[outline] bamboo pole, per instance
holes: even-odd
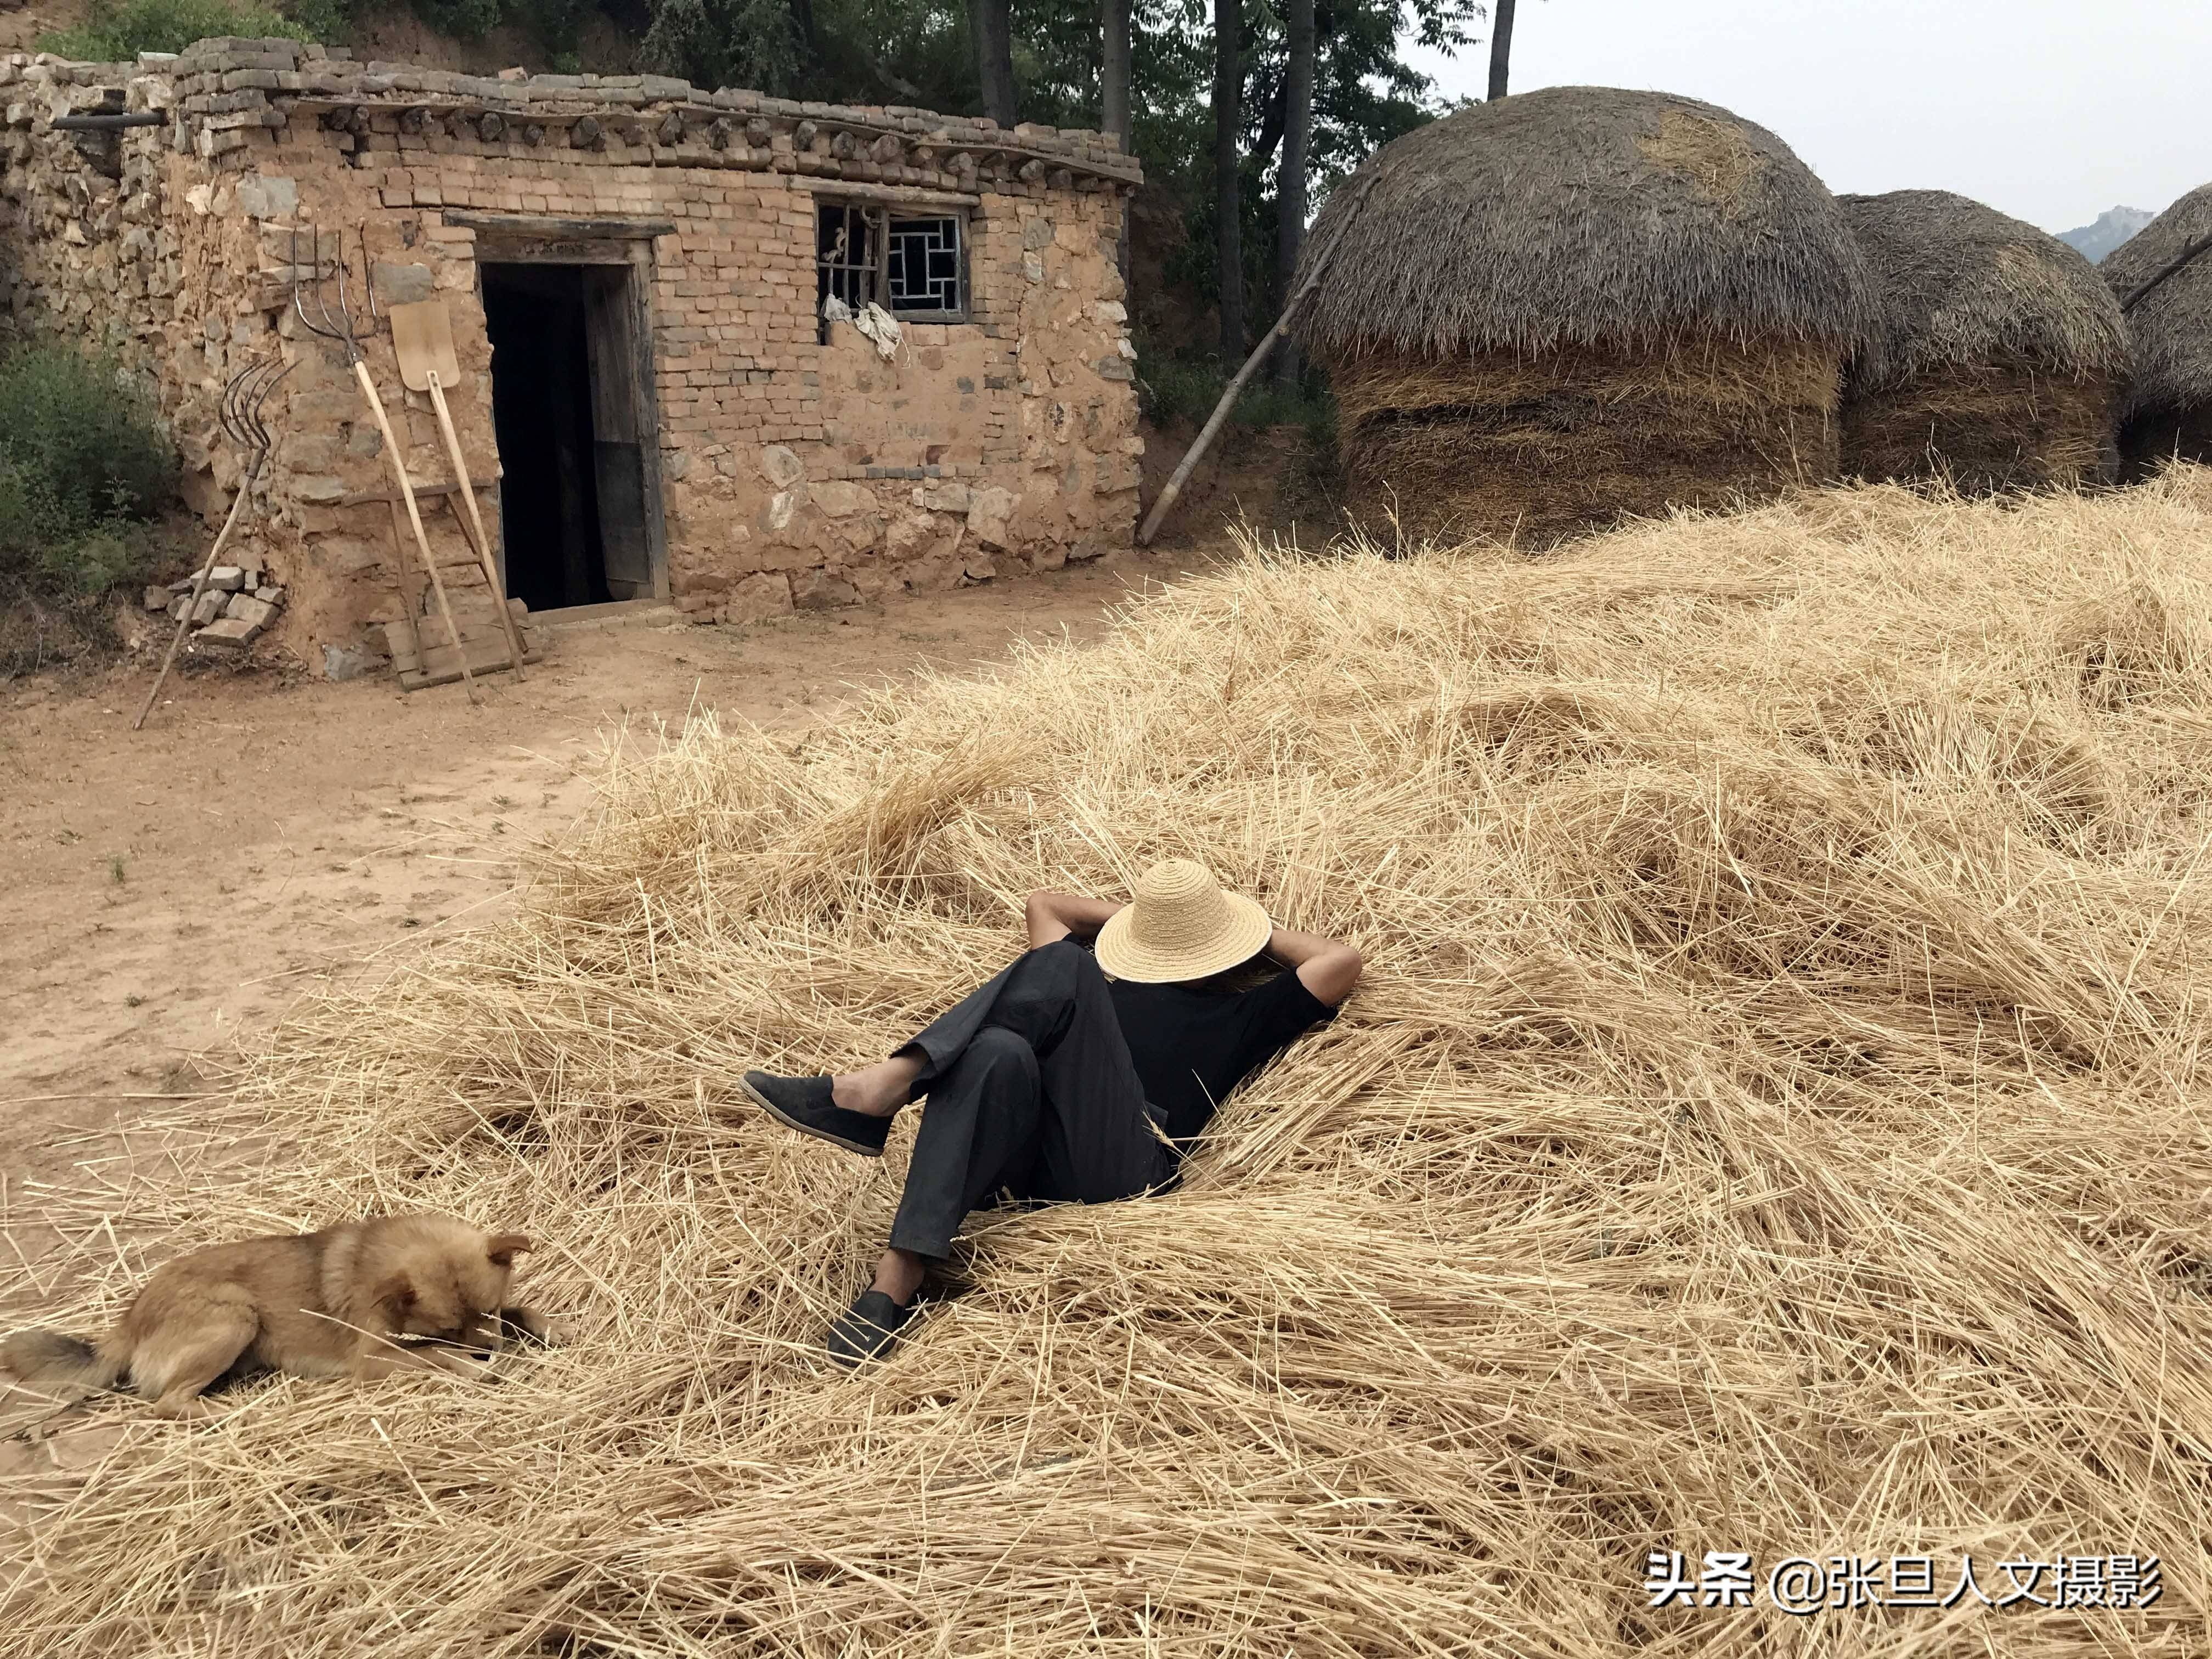
[[[1138,545],[1149,547],[1162,521],[1231,413],[1245,385],[1280,341],[1316,289],[1345,232],[1358,211],[1373,175],[1369,173],[1346,187],[1355,193],[1349,198],[1326,246],[1313,250],[1310,271],[1274,323],[1229,384],[1213,411],[1144,520],[1137,537]]]
[[[1138,534],[1139,545],[1149,547],[1161,522],[1231,413],[1245,385],[1273,350],[1284,334],[1291,310],[1287,307],[1231,381],[1210,416],[1158,498]],[[1311,283],[1301,293],[1310,290]]]

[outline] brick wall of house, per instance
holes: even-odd
[[[333,304],[335,255],[343,251],[356,312],[364,267],[385,303],[435,295],[447,301],[463,374],[448,398],[478,482],[497,477],[489,358],[476,261],[500,234],[483,220],[667,221],[673,231],[651,238],[649,302],[670,598],[699,619],[739,620],[1053,567],[1127,542],[1134,524],[1140,442],[1115,246],[1134,166],[1093,136],[997,130],[907,111],[836,111],[637,78],[587,85],[578,76],[495,84],[392,65],[356,66],[282,42],[206,42],[173,62],[86,67],[0,59],[0,187],[24,234],[0,237],[0,296],[23,321],[104,341],[156,386],[206,513],[227,507],[238,471],[211,418],[223,378],[256,354],[281,353],[292,368],[270,411],[278,435],[252,535],[291,592],[281,636],[298,651],[356,640],[400,605],[389,507],[356,499],[389,486],[388,464],[341,350],[304,329],[289,307],[291,276],[319,270]],[[969,241],[969,319],[907,325],[890,358],[848,323],[823,344],[816,314],[815,205],[855,197],[927,214],[963,204]],[[378,329],[364,349],[414,479],[441,482],[452,473],[424,395],[402,392],[388,332]],[[119,107],[169,111],[172,124],[121,131],[106,161],[46,125],[58,112]],[[487,603],[453,513],[428,499],[424,520],[461,609]],[[495,489],[480,498],[496,536]]]

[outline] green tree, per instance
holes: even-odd
[[[1516,0],[1495,0],[1496,10],[1492,27],[1486,96],[1492,102],[1508,96],[1509,61],[1516,4]]]
[[[141,384],[109,361],[56,343],[21,347],[0,359],[0,605],[13,605],[24,592],[96,595],[137,574],[153,554],[145,524],[171,495],[175,460]]]
[[[1425,0],[1401,9],[1395,0],[1314,0],[1316,42],[1312,116],[1306,167],[1308,204],[1348,174],[1376,148],[1443,112],[1427,78],[1406,61],[1401,50],[1407,36],[1449,52],[1466,48],[1480,9],[1469,0]],[[1247,6],[1238,240],[1247,316],[1272,320],[1285,297],[1287,272],[1281,269],[1282,153],[1290,107],[1290,52],[1287,17],[1254,0]],[[1218,207],[1210,171],[1176,158],[1211,162],[1211,122],[1179,138],[1139,118],[1139,148],[1149,179],[1176,190],[1189,203],[1188,240],[1170,268],[1174,277],[1204,302],[1218,303],[1223,276]],[[1210,63],[1211,40],[1199,34],[1200,49]]]
[[[975,47],[983,113],[1009,130],[1016,124],[1018,98],[1013,66],[1012,7],[1009,0],[969,0],[968,10]]]
[[[1285,118],[1278,177],[1278,234],[1277,290],[1287,296],[1303,246],[1308,202],[1309,154],[1312,124],[1316,46],[1315,0],[1290,0],[1285,25]],[[1300,351],[1295,341],[1286,339],[1279,348],[1275,372],[1278,383],[1287,391],[1301,379]]]
[[[647,60],[656,66],[708,86],[743,86],[780,95],[804,95],[808,90],[804,72],[808,67],[805,41],[788,0],[658,0],[641,49]]]
[[[1218,301],[1222,355],[1231,359],[1243,356],[1245,347],[1242,240],[1242,101],[1244,79],[1240,55],[1243,33],[1242,0],[1214,0],[1215,70],[1212,90],[1217,249],[1218,272]]]

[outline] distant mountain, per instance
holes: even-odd
[[[2059,240],[2070,245],[2094,264],[2101,260],[2144,228],[2156,216],[2151,211],[2122,205],[2105,211],[2091,224],[2060,234]]]

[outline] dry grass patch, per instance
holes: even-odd
[[[1537,563],[1476,548],[1406,561],[1267,554],[1138,605],[1098,647],[1029,650],[995,677],[921,684],[793,741],[696,720],[648,760],[610,762],[597,813],[546,856],[514,922],[436,948],[384,982],[304,1010],[258,1066],[252,1117],[288,1150],[243,1178],[143,1174],[99,1201],[161,1240],[120,1254],[83,1218],[103,1304],[179,1243],[384,1206],[440,1206],[545,1237],[529,1299],[581,1316],[585,1340],[491,1388],[265,1386],[213,1430],[134,1425],[112,1460],[10,1536],[2,1652],[80,1654],[1405,1654],[2203,1652],[2212,1516],[2212,1136],[2203,1121],[2212,893],[2203,877],[2212,743],[2212,474],[2184,469],[2129,495],[1972,505],[1875,489],[1631,529]],[[969,1284],[872,1376],[832,1374],[817,1344],[884,1235],[903,1164],[848,1159],[735,1103],[740,1069],[872,1058],[1014,948],[1018,897],[1037,884],[1110,892],[1168,854],[1201,857],[1290,924],[1351,936],[1371,965],[1345,1017],[1253,1083],[1172,1196],[981,1220],[961,1265]],[[1651,1549],[1980,1557],[2123,1552],[2163,1557],[2166,1594],[2149,1613],[1651,1613],[1637,1588]]]

